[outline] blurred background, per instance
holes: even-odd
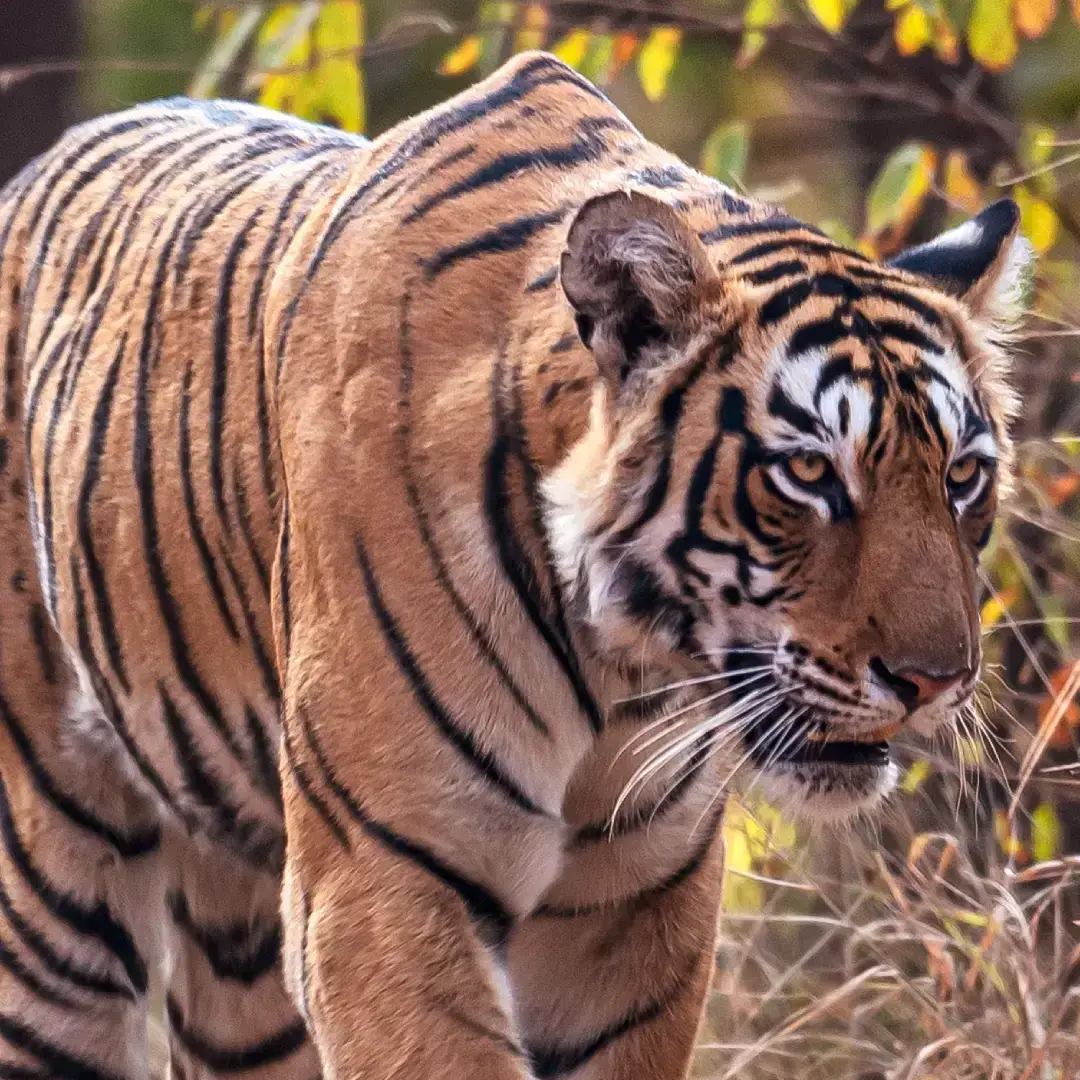
[[[987,556],[983,609],[987,670],[978,710],[947,745],[907,750],[901,789],[883,819],[842,832],[811,834],[749,792],[727,812],[728,865],[715,986],[695,1071],[702,1078],[825,1080],[1073,1080],[1080,1066],[1080,655],[1080,0],[332,0],[284,4],[171,0],[1,0],[0,5],[0,183],[75,120],[171,93],[243,97],[372,136],[487,74],[515,50],[549,47],[599,84],[648,136],[727,183],[785,207],[846,243],[881,257],[961,220],[1006,193],[1021,203],[1024,229],[1039,255],[1029,318],[1014,353],[1023,401],[1018,489]]]

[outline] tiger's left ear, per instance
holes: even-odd
[[[615,191],[586,201],[570,228],[560,267],[561,287],[574,310],[581,340],[592,351],[602,376],[618,391],[636,370],[640,370],[654,360],[663,347],[688,341],[697,328],[705,299],[718,294],[719,280],[698,237],[670,206],[638,192]]]
[[[974,218],[927,243],[903,252],[890,261],[890,266],[929,278],[935,288],[960,298],[980,323],[995,328],[1009,328],[1022,316],[1027,275],[1032,263],[1032,246],[1019,234],[1020,212],[1015,201],[1004,199],[990,205]]]

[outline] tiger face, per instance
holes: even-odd
[[[906,727],[930,737],[962,721],[979,678],[978,557],[989,536],[1011,456],[1005,424],[1012,408],[1001,345],[1027,255],[1014,203],[996,203],[978,218],[885,266],[844,250],[798,222],[780,216],[697,232],[674,210],[639,194],[616,193],[586,203],[570,232],[560,275],[581,336],[601,370],[588,432],[547,481],[550,534],[562,574],[600,651],[643,669],[655,684],[695,688],[690,730],[673,736],[689,748],[704,736],[735,770],[748,769],[769,791],[817,818],[846,816],[878,801],[896,782],[889,741]]]

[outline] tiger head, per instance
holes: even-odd
[[[548,523],[556,560],[602,653],[696,686],[698,730],[748,765],[767,790],[816,818],[844,817],[873,804],[896,783],[889,741],[906,726],[926,737],[963,723],[979,677],[978,557],[990,535],[999,496],[1008,483],[1011,450],[1005,425],[1013,409],[1004,350],[1029,256],[1013,202],[1000,201],[969,222],[885,264],[873,262],[782,215],[698,230],[679,212],[643,194],[618,192],[586,202],[571,227],[561,265],[561,285],[600,372],[587,432],[547,479]]]

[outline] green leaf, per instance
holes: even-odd
[[[609,74],[613,64],[615,48],[615,39],[613,35],[605,33],[593,33],[591,37],[588,48],[579,70],[589,79],[599,85],[606,85],[609,80]]]
[[[214,45],[201,69],[196,73],[189,91],[191,97],[206,98],[214,96],[222,76],[228,72],[262,21],[263,13],[260,4],[254,3],[244,8],[230,27]]]
[[[651,33],[638,54],[637,65],[639,80],[646,97],[652,102],[657,102],[663,99],[667,91],[668,81],[678,56],[683,34],[681,28],[668,26],[654,29]]]
[[[891,226],[903,225],[914,217],[930,189],[936,159],[933,153],[921,144],[909,143],[902,146],[888,158],[873,184],[867,200],[867,219],[869,232],[876,235]]]
[[[745,122],[738,121],[718,125],[707,138],[701,154],[701,166],[704,171],[724,183],[740,187],[744,179],[749,150],[749,136],[748,127]]]

